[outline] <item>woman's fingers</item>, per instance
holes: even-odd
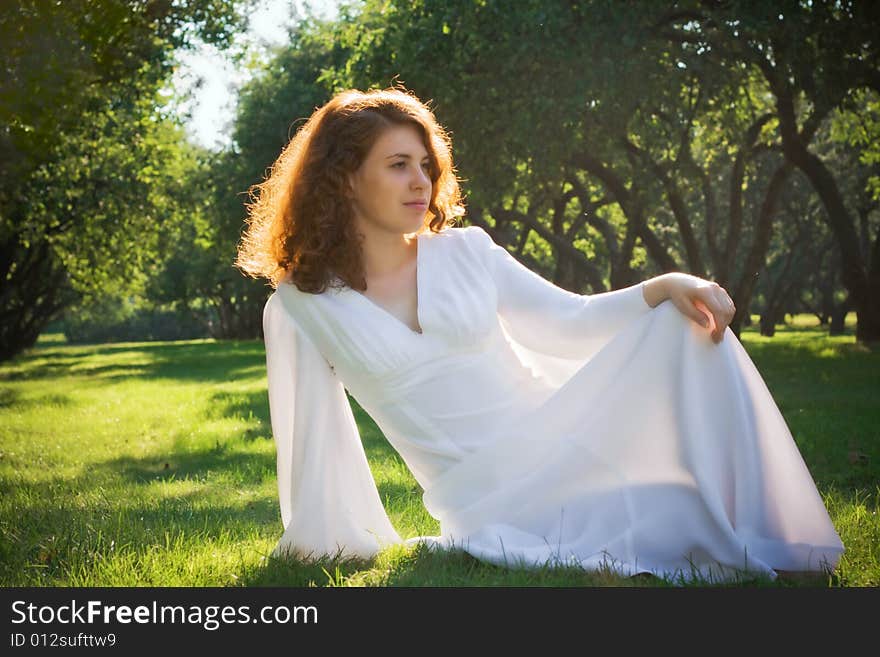
[[[710,330],[713,341],[718,343],[722,341],[727,327],[733,319],[736,309],[730,296],[725,289],[715,282],[680,273],[665,274],[668,294],[680,312],[701,326]]]
[[[686,308],[686,314],[696,322],[705,328],[709,328],[711,324],[713,314],[710,308],[707,307],[707,304],[702,301],[700,297],[697,297],[693,299],[692,298],[693,308]]]
[[[713,329],[716,327],[716,323],[714,313],[707,303],[703,301],[701,297],[696,297],[691,301],[696,309],[693,313],[693,319],[698,323],[705,328]]]
[[[715,325],[712,331],[712,338],[717,344],[722,340],[726,329],[732,320],[735,313],[735,305],[726,290],[715,282],[709,289],[711,295],[710,306],[713,312],[714,322]]]
[[[712,285],[697,289],[692,301],[694,309],[687,313],[698,323],[711,331],[711,337],[717,344],[722,341],[727,327],[733,319],[735,312],[735,306],[724,288],[714,283]]]
[[[724,329],[733,321],[733,317],[736,313],[736,306],[733,304],[733,300],[724,288],[719,285],[715,290],[715,295],[718,299],[720,307],[719,311],[719,315],[724,318],[723,325],[719,330],[720,335],[716,336],[719,343],[724,337]]]

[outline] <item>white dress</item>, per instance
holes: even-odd
[[[578,565],[586,569],[610,569],[624,576],[646,571],[680,581],[695,576],[721,582],[748,572],[833,569],[845,549],[785,422],[758,371],[730,328],[720,344],[667,300],[652,309],[643,298],[642,283],[610,292],[584,296],[561,289],[522,265],[478,226],[419,234],[417,247],[418,333],[350,286],[310,295],[285,282],[269,297],[263,312],[271,424],[277,451],[277,472],[283,534],[272,554],[310,558],[325,554],[370,557],[389,544],[418,542],[466,551],[479,559],[506,566]],[[372,476],[345,389],[375,421],[423,489],[426,509],[440,523],[440,535],[401,539],[388,518]]]

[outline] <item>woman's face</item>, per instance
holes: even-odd
[[[432,182],[430,176],[430,160],[418,129],[411,125],[394,125],[384,130],[377,139],[365,160],[351,178],[355,219],[362,232],[378,230],[404,234],[418,232],[423,226],[432,192]]]

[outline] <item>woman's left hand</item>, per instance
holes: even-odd
[[[726,290],[715,282],[679,272],[672,272],[662,275],[667,296],[682,313],[705,328],[711,328],[711,337],[716,344],[721,342],[727,327],[733,318],[736,310],[734,303]]]

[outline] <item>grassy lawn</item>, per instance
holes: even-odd
[[[394,546],[370,561],[328,559],[314,564],[286,563],[267,558],[282,532],[277,500],[274,445],[270,436],[263,342],[181,341],[71,346],[59,335],[45,335],[33,350],[0,368],[0,586],[620,586],[669,585],[661,580],[643,581],[571,569],[511,570],[480,562],[466,554]],[[855,346],[853,314],[847,321],[847,335],[830,339],[811,317],[796,316],[770,339],[759,336],[753,325],[740,338],[761,372],[788,423],[847,549],[835,574],[818,580],[820,586],[880,586],[880,403],[880,353]],[[420,488],[370,418],[352,402],[376,482],[392,521],[402,537],[439,533],[439,525],[422,507]],[[795,586],[803,584],[755,579],[740,586]]]

